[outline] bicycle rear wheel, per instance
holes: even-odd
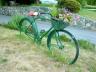
[[[74,36],[69,32],[65,30],[56,30],[52,31],[48,36],[47,43],[48,48],[51,50],[53,58],[54,56],[56,60],[61,61],[67,64],[71,64],[75,63],[79,55],[79,47],[77,42]]]
[[[19,25],[20,33],[23,32],[28,36],[28,37],[33,38],[34,34],[34,28],[33,30],[34,26],[33,28],[31,20],[27,18],[23,18],[20,22]]]

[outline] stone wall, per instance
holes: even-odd
[[[37,6],[39,7],[35,6],[30,6],[20,7],[16,6],[18,7],[0,7],[0,13],[1,15],[12,16],[18,14],[23,15],[27,15],[29,11],[35,11],[46,12],[50,12],[50,9],[46,7],[41,7]]]
[[[84,29],[96,30],[96,20],[92,20],[85,17],[81,16],[77,14],[73,14],[73,20],[72,21],[73,25]]]

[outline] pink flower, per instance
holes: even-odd
[[[28,14],[28,16],[33,16],[34,12],[35,11],[30,11]]]
[[[38,12],[30,11],[28,14],[28,16],[34,16],[38,15]]]
[[[76,16],[76,18],[75,16],[76,20],[80,20],[80,16]]]

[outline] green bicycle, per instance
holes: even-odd
[[[21,20],[19,24],[19,26],[20,32],[24,32],[28,37],[33,38],[35,39],[33,40],[37,43],[41,43],[43,37],[47,35],[47,47],[48,47],[50,51],[56,51],[57,53],[57,55],[62,55],[65,63],[72,64],[74,64],[78,58],[79,54],[79,46],[77,41],[73,35],[71,33],[64,29],[65,28],[70,25],[68,24],[70,23],[65,22],[62,20],[52,17],[53,16],[49,13],[40,13],[36,16],[28,16],[22,19]],[[36,21],[38,20],[45,21],[47,20],[50,21],[52,25],[51,26],[49,30],[41,34],[37,27]]]

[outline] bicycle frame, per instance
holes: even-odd
[[[41,42],[42,38],[48,34],[53,30],[54,30],[53,27],[52,27],[45,32],[45,33],[41,35],[39,29],[38,31],[37,25],[35,21],[36,20],[35,18],[32,24],[34,27],[33,27],[36,32],[35,34],[36,38],[35,36],[36,41],[35,39],[36,42]]]
[[[40,13],[40,14],[36,16],[30,16],[26,17],[31,21],[32,29],[34,30],[35,38],[36,43],[37,42],[41,42],[42,38],[46,35],[50,33],[53,29],[53,27],[52,27],[47,31],[43,34],[41,35],[38,29],[36,22],[37,18],[38,19],[40,18],[38,16],[41,14],[47,14],[51,16],[51,17],[53,16],[49,13]]]
[[[36,35],[38,35],[34,38],[37,40],[34,40],[38,43],[42,43],[41,42],[44,36],[47,36],[45,35],[50,34],[50,32],[51,32],[56,29],[52,29],[55,28],[53,26],[44,33],[45,34],[40,35],[40,33],[37,28],[37,24],[35,25],[36,27],[34,28],[36,28],[38,32],[37,33]],[[58,47],[61,49],[62,49],[62,45],[63,46],[60,40],[59,39],[59,34],[57,32],[55,36],[57,43]]]

